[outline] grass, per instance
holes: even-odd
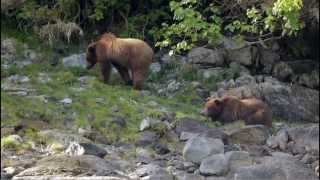
[[[168,112],[175,112],[177,121],[184,117],[189,117],[206,123],[212,126],[217,126],[199,113],[203,105],[202,99],[196,94],[196,90],[190,83],[194,81],[198,81],[208,88],[214,87],[216,81],[224,77],[216,76],[210,79],[202,80],[196,67],[178,64],[166,67],[164,72],[150,74],[146,87],[151,93],[151,95],[143,95],[141,92],[133,90],[131,87],[125,86],[118,76],[112,76],[110,85],[102,83],[99,70],[97,68],[90,71],[80,68],[67,68],[60,65],[54,66],[50,65],[50,59],[45,59],[54,54],[52,46],[44,44],[32,32],[21,32],[6,24],[6,28],[1,28],[1,34],[3,38],[15,38],[18,42],[27,44],[31,50],[32,49],[44,55],[44,60],[37,64],[34,64],[21,68],[12,65],[7,69],[1,70],[1,80],[14,74],[27,75],[30,79],[29,85],[36,90],[31,96],[36,96],[43,95],[47,96],[48,102],[43,102],[38,99],[15,96],[9,94],[1,89],[1,107],[5,112],[5,118],[2,119],[1,126],[6,125],[14,125],[26,120],[47,122],[53,127],[68,129],[65,124],[72,124],[76,127],[83,127],[90,126],[114,141],[120,140],[132,142],[138,137],[139,125],[144,118],[149,116],[159,118],[163,116]],[[162,96],[158,96],[156,90],[147,85],[153,83],[165,83],[172,78],[168,76],[173,72],[178,73],[177,81],[181,82],[185,82],[185,86],[171,97]],[[74,91],[81,86],[78,78],[85,75],[98,77],[85,86],[83,91]],[[123,128],[116,126],[110,124],[115,117],[123,117],[127,122],[127,126]],[[62,44],[61,46],[69,53],[80,52],[83,48],[78,46]],[[43,83],[39,82],[39,73],[47,74],[51,78],[51,82]],[[63,106],[59,101],[65,98],[71,98],[73,102],[70,106]],[[22,48],[17,50],[22,52],[24,49]],[[153,104],[149,102],[156,102],[156,105]]]

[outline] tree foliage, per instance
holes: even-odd
[[[62,38],[70,40],[71,34],[61,36],[61,33],[50,33],[45,31],[53,27],[56,31],[63,30],[69,33],[83,31],[89,37],[100,34],[106,31],[111,31],[121,36],[130,37],[135,37],[150,41],[157,47],[162,48],[171,49],[171,53],[180,53],[188,50],[196,45],[207,44],[214,45],[218,43],[220,38],[224,36],[240,36],[251,39],[258,40],[262,40],[277,36],[282,37],[286,35],[295,35],[305,26],[300,18],[302,8],[303,4],[302,0],[267,0],[255,1],[245,0],[241,1],[229,0],[138,0],[134,1],[124,0],[101,0],[97,1],[91,0],[25,0],[23,5],[8,10],[2,10],[2,15],[9,20],[14,21],[19,29],[32,29],[42,37],[49,39],[54,39],[53,35],[57,34],[57,39]],[[61,26],[65,24],[75,28],[70,30]]]

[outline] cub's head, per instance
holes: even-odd
[[[206,104],[205,102],[205,106],[202,112],[203,115],[213,118],[217,118],[221,115],[223,108],[223,103],[222,99],[218,98],[208,98]]]
[[[90,44],[89,45],[87,48],[86,53],[87,69],[91,69],[97,62],[97,59],[95,49],[96,44],[95,42]]]

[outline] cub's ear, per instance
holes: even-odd
[[[214,103],[219,106],[222,105],[222,101],[218,99],[216,99],[215,98]]]
[[[93,53],[95,52],[96,43],[95,42],[90,44],[89,45],[87,49],[88,52]]]

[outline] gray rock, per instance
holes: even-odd
[[[309,74],[305,73],[301,75],[298,79],[298,84],[311,88],[318,88],[319,86],[319,71],[315,71],[315,70],[313,71]]]
[[[233,50],[227,50],[227,57],[229,62],[238,62],[243,65],[248,66],[252,65],[254,61],[254,59],[256,55],[256,48],[252,47],[244,47],[244,48]]]
[[[271,155],[273,156],[266,156],[262,161],[262,162],[265,166],[276,168],[283,171],[285,175],[288,180],[301,180],[303,179],[314,180],[318,179],[315,175],[314,171],[301,162],[295,159],[292,155],[284,153],[276,152]]]
[[[261,145],[265,144],[266,141],[270,135],[270,133],[268,129],[265,126],[261,125],[251,125],[243,128],[238,129],[238,128],[233,129],[228,132],[226,132],[228,135],[228,142],[233,144],[237,144],[256,145]]]
[[[59,176],[79,176],[77,175],[86,176],[104,176],[117,174],[118,170],[111,166],[111,164],[104,160],[95,156],[88,155],[76,156],[58,155],[46,157],[38,161],[36,165],[23,171],[13,178],[17,178],[27,176],[29,177],[34,176],[52,175]]]
[[[273,73],[272,71],[273,76],[277,78],[282,81],[286,81],[290,80],[290,77],[291,79],[293,75],[293,71],[292,69],[287,63],[283,62],[280,62],[276,64],[275,65],[273,69]]]
[[[29,77],[21,75],[13,75],[7,78],[7,79],[12,82],[15,83],[26,83],[30,81]]]
[[[145,146],[150,145],[154,143],[159,139],[159,135],[157,133],[149,131],[145,131],[141,133],[140,132],[140,136],[136,143],[136,145],[141,146]]]
[[[98,157],[103,158],[107,153],[107,151],[103,148],[97,145],[90,143],[80,143],[80,144],[84,149],[84,154],[97,156]]]
[[[85,68],[87,65],[86,58],[86,54],[84,53],[80,54],[76,54],[63,58],[62,61],[63,65],[67,67],[80,67]]]
[[[183,172],[179,172],[181,173],[175,174],[175,179],[178,180],[205,180],[205,177],[201,176],[202,175],[197,175]]]
[[[238,62],[231,62],[229,65],[229,67],[232,71],[233,72],[237,74],[238,72],[239,76],[247,75],[250,75],[251,74],[249,69],[242,65]]]
[[[227,173],[228,171],[228,162],[224,154],[215,154],[206,158],[201,161],[200,169],[199,169],[201,174],[206,175],[214,175],[221,176]]]
[[[178,121],[178,122],[175,129],[175,132],[180,136],[182,132],[199,133],[201,133],[207,131],[209,128],[205,124],[190,118],[183,118]]]
[[[289,138],[289,139],[293,141],[295,146],[299,146],[303,147],[308,151],[314,151],[318,153],[319,153],[319,125],[317,124],[310,124],[308,125],[303,126],[305,127],[301,127],[291,128],[287,130],[287,131]]]
[[[75,142],[71,142],[67,149],[65,150],[65,154],[69,155],[70,156],[78,156],[83,155],[85,151],[84,149],[79,143]]]
[[[252,165],[253,163],[253,158],[251,157],[250,156],[248,152],[244,151],[230,151],[225,154],[225,158],[227,161],[229,166],[229,170],[234,172],[239,168]]]
[[[277,53],[271,50],[264,49],[260,49],[261,56],[260,61],[260,63],[263,67],[263,73],[271,74],[274,64],[280,61],[280,55]]]
[[[272,135],[272,136],[268,138],[267,143],[268,146],[274,149],[278,148],[283,151],[287,149],[287,145],[289,141],[289,137],[288,133],[286,129],[283,129],[279,131],[276,135]]]
[[[193,138],[188,140],[184,148],[183,149],[183,156],[184,160],[196,163],[200,163],[202,160],[211,155],[216,154],[223,153],[224,151],[224,146],[223,142],[219,139],[214,139],[205,137],[197,136]]]
[[[152,63],[150,67],[150,71],[153,73],[159,73],[161,70],[161,64],[157,62],[156,63]]]
[[[224,62],[224,50],[220,49],[215,49],[215,50],[202,47],[197,47],[199,48],[195,48],[190,51],[187,56],[189,60],[193,63],[198,64],[204,64],[214,66],[222,66]]]
[[[250,75],[245,75],[241,76],[235,80],[235,86],[238,87],[246,85],[254,85],[256,84],[256,80],[255,77],[254,77]]]
[[[143,131],[157,125],[158,124],[162,123],[161,122],[159,119],[155,119],[150,117],[147,117],[145,118],[141,121],[139,130],[142,131]]]
[[[63,99],[59,101],[62,105],[67,106],[72,104],[72,99],[68,98],[64,98],[66,99]]]
[[[185,132],[184,130],[182,133],[181,131],[180,140],[182,141],[186,141],[194,137],[199,135],[199,133]]]
[[[272,167],[260,165],[256,165],[252,166],[248,166],[244,167],[238,169],[234,176],[234,179],[239,180],[288,180],[285,175],[285,174],[282,170],[275,167]]]

